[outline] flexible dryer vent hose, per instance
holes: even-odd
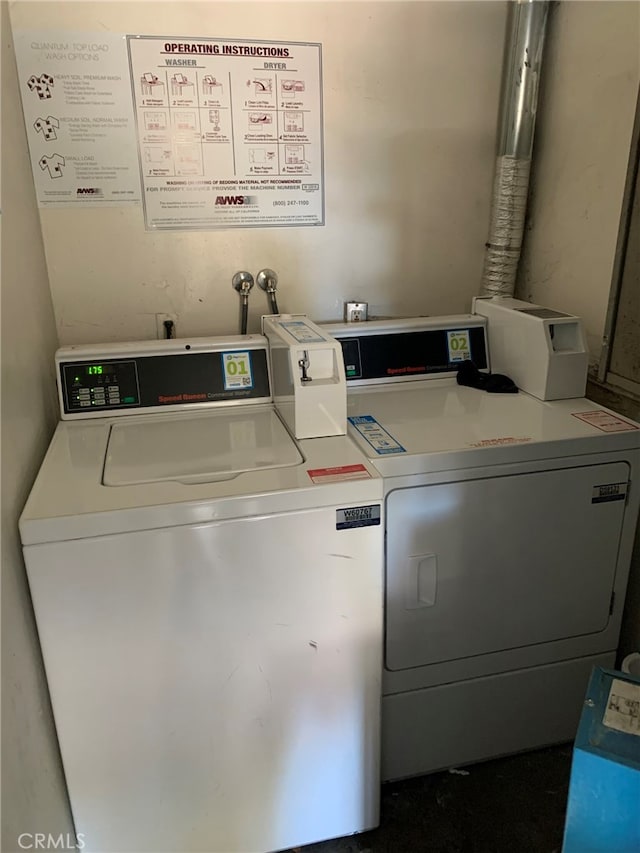
[[[513,295],[522,244],[526,211],[531,159],[519,159],[505,155],[497,159],[492,201],[489,239],[486,245],[483,278],[483,293],[487,295]]]

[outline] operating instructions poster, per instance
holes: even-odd
[[[143,36],[128,36],[130,73],[136,122],[146,228],[170,230],[279,226],[324,225],[324,210],[321,45],[270,41],[250,41]]]
[[[141,192],[133,109],[131,99],[125,36],[102,32],[93,33],[17,30],[14,35],[21,95],[36,194],[40,207],[109,206],[141,202]]]

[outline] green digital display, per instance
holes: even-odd
[[[87,375],[103,375],[103,365],[90,365],[87,369]]]

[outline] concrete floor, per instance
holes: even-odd
[[[296,848],[301,853],[434,853],[560,853],[562,841],[572,753],[572,745],[564,745],[465,767],[466,775],[450,771],[383,785],[380,828],[362,834]]]

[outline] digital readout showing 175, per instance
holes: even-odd
[[[108,374],[107,366],[103,365],[92,364],[82,367],[82,373],[86,376],[93,377],[106,377]],[[74,372],[74,384],[82,384],[82,375],[77,372]]]

